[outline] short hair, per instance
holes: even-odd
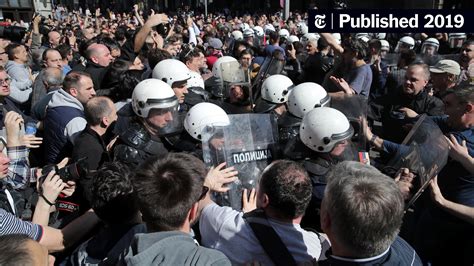
[[[56,68],[46,68],[44,71],[44,78],[43,76],[44,82],[45,80],[49,87],[58,87],[62,85],[63,81],[63,77],[62,72],[60,69]]]
[[[474,45],[474,39],[469,39],[465,41],[464,40],[463,46],[465,46]]]
[[[241,51],[239,55],[239,59],[240,59],[245,55],[250,55],[252,58],[254,54],[253,51],[254,50],[249,49],[245,49]]]
[[[279,36],[278,32],[274,31],[271,31],[269,35],[270,42],[274,42],[273,43],[279,40],[280,36]]]
[[[10,43],[5,49],[9,60],[14,60],[15,58],[15,50],[23,45],[15,43]]]
[[[312,192],[312,187],[311,182],[306,170],[299,164],[295,162],[287,160],[277,160],[268,166],[262,174],[260,182],[260,189],[269,197],[269,205],[279,212],[279,214],[286,218],[293,219],[303,215],[310,201]]]
[[[353,39],[348,39],[344,41],[343,45],[344,49],[349,49],[352,51],[357,53],[357,59],[364,59],[368,54],[368,44],[362,41],[363,40]]]
[[[44,50],[42,54],[42,60],[45,61],[46,61],[48,55],[46,55],[50,52],[55,51],[60,52],[57,49],[53,48],[48,48]]]
[[[404,212],[404,202],[402,194],[394,180],[384,175],[374,167],[356,162],[342,162],[332,168],[327,177],[327,184],[324,195],[323,204],[330,216],[332,233],[341,245],[362,257],[370,257],[378,255],[385,251],[396,238],[402,223]]]
[[[115,31],[115,39],[118,41],[123,41],[127,39],[127,35],[126,37],[127,32],[127,28],[124,26],[118,26],[116,30]]]
[[[183,153],[170,153],[165,157],[159,160],[157,157],[151,158],[144,162],[137,173],[134,182],[141,213],[147,225],[148,230],[152,232],[176,230],[184,224],[186,217],[193,204],[197,202],[202,194],[204,178],[206,171],[204,163],[197,158],[191,155]]]
[[[92,179],[91,206],[100,219],[109,224],[117,224],[126,223],[132,220],[137,214],[139,212],[136,198],[134,194],[134,189],[132,181],[133,174],[127,165],[120,162],[106,162],[97,170]],[[101,97],[96,97],[96,99]]]
[[[26,244],[30,241],[35,241],[31,239],[26,235],[20,234],[10,234],[8,235],[4,235],[0,236],[0,245],[2,248],[2,252],[0,252],[0,265],[33,265],[34,262],[31,258],[30,250],[27,248]]]
[[[415,51],[413,50],[404,50],[400,52],[400,55],[399,60],[404,60],[406,66],[407,65],[411,65],[416,60],[417,56]]]
[[[110,107],[110,105],[114,103],[108,98],[104,96],[97,96],[99,97],[95,97],[88,101],[84,109],[85,118],[89,125],[95,126],[100,125],[101,121],[102,123],[102,118],[109,115],[112,111]]]
[[[329,47],[329,43],[327,42],[325,38],[319,38],[317,44],[318,51],[319,50],[323,50]]]
[[[194,58],[198,58],[200,55],[200,51],[196,49],[193,48],[183,49],[179,56],[180,61],[181,61],[186,64],[186,63],[190,61]]]
[[[56,48],[59,52],[60,53],[63,60],[67,58],[67,57],[72,50],[72,47],[71,49],[70,45],[65,44],[61,44],[56,47]]]
[[[65,77],[63,83],[63,90],[69,92],[70,89],[78,86],[80,81],[83,76],[90,77],[88,78],[92,77],[88,73],[80,71],[70,71]]]
[[[424,78],[428,81],[430,80],[430,73],[429,66],[427,64],[423,63],[413,63],[409,65],[407,70],[409,70],[413,68],[422,68]]]
[[[157,64],[163,60],[172,58],[171,54],[165,50],[157,48],[152,48],[154,49],[150,49],[147,54],[148,62],[150,66],[151,69],[155,69],[154,68]]]
[[[449,94],[454,94],[457,99],[458,99],[459,103],[469,103],[474,104],[474,85],[467,84],[463,84],[457,86],[452,89],[448,89],[446,92],[445,96]]]
[[[109,37],[103,37],[98,40],[100,44],[103,44],[110,50],[108,51],[112,51],[112,49],[120,49],[120,47],[117,41]]]

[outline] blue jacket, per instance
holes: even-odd
[[[62,89],[55,91],[49,103],[44,121],[44,132],[45,158],[47,163],[57,163],[63,159],[64,157],[71,156],[74,140],[85,127],[87,123],[84,117],[84,112],[83,105],[74,97]]]

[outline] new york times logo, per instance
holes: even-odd
[[[326,15],[317,15],[315,16],[315,20],[314,24],[316,28],[321,29],[325,28],[326,26],[326,21],[325,23]]]
[[[375,33],[380,32],[438,32],[443,29],[446,32],[474,32],[474,10],[309,10],[309,15],[308,24],[310,32],[345,32],[349,33],[356,32],[371,32]]]

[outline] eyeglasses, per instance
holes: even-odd
[[[209,187],[205,186],[203,186],[202,193],[199,198],[198,201],[199,201],[205,198],[206,195],[209,191]]]
[[[4,79],[0,79],[0,85],[3,85],[5,83],[6,84],[10,84],[11,79],[10,78],[6,78]]]

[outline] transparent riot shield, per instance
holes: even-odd
[[[388,66],[392,68],[397,66],[400,54],[396,53],[387,53],[384,58],[384,60],[388,65]]]
[[[260,96],[260,90],[264,80],[268,77],[275,74],[279,74],[282,72],[285,65],[285,61],[272,57],[266,57],[263,63],[260,67],[260,69],[257,75],[252,84],[253,84],[252,88],[254,101],[256,101]]]
[[[368,101],[366,97],[359,95],[343,95],[332,97],[330,105],[331,107],[340,111],[346,116],[354,130],[354,134],[351,139],[350,143],[348,143],[347,151],[351,151],[351,155],[350,153],[346,159],[352,160],[350,157],[355,157],[356,161],[357,160],[363,159],[359,156],[368,156],[365,154],[358,154],[367,152],[367,148],[365,134],[365,128],[362,123],[363,123],[364,119],[367,119],[368,105]]]
[[[240,114],[238,115],[229,115],[230,125],[223,127],[208,127],[204,129],[202,134],[203,152],[203,157],[204,161],[208,167],[215,166],[223,162],[227,162],[226,167],[234,166],[238,173],[239,180],[229,185],[231,189],[225,193],[218,193],[214,194],[214,199],[218,204],[232,207],[237,210],[241,210],[242,206],[242,192],[244,188],[250,189],[256,187],[258,183],[260,175],[265,168],[276,157],[277,131],[277,125],[275,120],[270,114]]]
[[[236,61],[231,62],[225,62],[220,65],[222,75],[223,93],[224,98],[229,98],[231,88],[236,85],[241,86],[247,88],[251,90],[251,85],[249,72],[241,67],[240,63]],[[249,95],[252,95],[253,92],[249,91]],[[249,97],[251,101],[251,99],[253,98]]]
[[[444,135],[438,126],[427,115],[422,115],[418,120],[388,164],[384,171],[385,172],[392,175],[401,168],[408,168],[411,172],[415,174],[414,185],[417,191],[406,206],[406,210],[410,207],[427,187],[430,180],[438,174],[447,162],[449,150],[449,147]]]

